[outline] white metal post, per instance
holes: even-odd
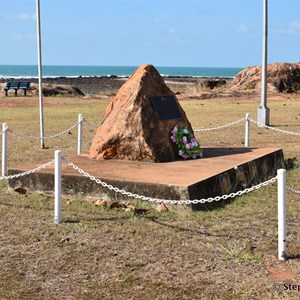
[[[61,152],[60,150],[56,150],[55,153],[55,167],[54,186],[55,199],[54,208],[54,223],[57,224],[61,223]]]
[[[8,125],[7,123],[3,123],[2,126],[2,176],[6,176],[7,174],[7,137]]]
[[[245,147],[249,147],[249,143],[250,137],[249,138],[250,128],[250,113],[246,113],[245,129]]]
[[[261,104],[258,110],[257,118],[258,126],[267,125],[269,125],[270,121],[270,111],[268,107],[267,106],[267,74],[268,52],[268,0],[263,0],[263,36],[262,59],[262,67],[261,90]]]
[[[42,64],[41,43],[41,35],[40,14],[40,0],[36,0],[36,6],[37,26],[37,36],[38,56],[38,70],[39,96],[39,100],[40,120],[40,141],[41,149],[45,149],[44,140],[44,123],[43,102],[43,98],[42,77]]]
[[[286,258],[286,170],[284,169],[280,169],[277,171],[278,183],[278,256],[279,260],[285,260]]]
[[[83,116],[84,115],[80,114],[78,116],[78,142],[77,153],[79,156],[82,152],[82,132],[83,120]]]

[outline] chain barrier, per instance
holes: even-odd
[[[84,121],[89,125],[94,128],[98,128],[100,126],[98,126],[94,123],[84,118],[83,117],[83,121]]]
[[[250,121],[256,124],[261,127],[275,131],[285,134],[293,135],[298,136],[300,136],[300,133],[295,132],[287,131],[277,128],[271,127],[267,125],[265,125],[254,120],[250,118]]]
[[[28,175],[39,171],[49,166],[54,163],[55,160],[53,158],[53,160],[49,162],[34,169],[30,170],[20,173],[12,175],[6,176],[0,176],[0,180],[5,180],[12,179]]]
[[[300,195],[300,190],[296,190],[290,187],[286,186],[286,190],[290,193],[293,194]]]
[[[234,125],[246,120],[243,118],[236,121],[227,124],[212,128],[199,129],[195,129],[194,132],[205,132],[218,130],[226,128]],[[253,123],[257,124],[259,126],[275,131],[285,134],[295,135],[296,136],[300,136],[300,133],[282,130],[282,129],[272,127],[259,123],[256,121],[250,118],[249,120]],[[60,133],[57,134],[44,137],[43,139],[46,140],[54,139],[63,135],[67,134],[73,129],[78,126],[80,122],[78,122],[72,126],[64,131]],[[7,130],[17,137],[20,137],[27,140],[41,140],[41,137],[32,136],[17,132],[11,129]],[[84,118],[82,120],[95,129],[99,127],[94,123]],[[0,134],[1,135],[3,135],[4,131],[3,130]]]
[[[69,128],[64,131],[54,135],[48,136],[46,136],[42,139],[47,140],[47,139],[49,140],[54,139],[58,137],[62,136],[69,133],[71,130],[78,126],[80,122],[77,122],[77,123],[73,125]],[[26,140],[40,140],[43,138],[39,137],[26,135],[22,133],[17,132],[11,129],[8,129],[8,131],[12,133],[14,135],[18,137],[20,137]]]
[[[244,119],[246,118],[243,118],[241,119],[228,124],[213,128],[199,129],[194,130],[194,132],[204,132],[217,130],[221,129],[226,128],[239,123],[246,120]]]
[[[221,196],[212,197],[205,199],[199,199],[187,200],[189,199],[182,200],[178,200],[162,199],[149,197],[136,194],[123,190],[108,184],[96,178],[73,163],[68,160],[64,157],[62,158],[68,165],[72,167],[81,174],[100,185],[112,191],[137,199],[151,202],[168,204],[183,205],[196,204],[224,200],[238,196],[248,193],[275,182],[277,180],[277,176],[269,180],[252,187],[244,190],[233,193],[228,194]]]

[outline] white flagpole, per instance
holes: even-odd
[[[263,0],[263,37],[262,58],[262,69],[261,90],[261,105],[258,110],[257,121],[260,124],[265,125],[269,125],[270,113],[269,109],[267,106],[267,65],[268,43],[268,0]]]
[[[41,44],[41,36],[40,15],[40,0],[36,0],[36,6],[37,26],[37,35],[38,55],[38,69],[39,89],[39,100],[40,120],[40,137],[41,149],[45,149],[44,140],[44,125],[43,104],[43,98],[42,77],[42,65]]]

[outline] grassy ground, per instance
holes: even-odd
[[[271,185],[236,199],[229,204],[224,203],[215,209],[184,214],[172,212],[158,213],[153,210],[145,216],[92,205],[79,197],[63,199],[64,223],[54,226],[53,221],[53,197],[33,194],[27,196],[9,193],[5,182],[0,181],[0,208],[0,299],[299,299],[300,291],[293,290],[293,283],[298,289],[300,282],[300,231],[299,223],[300,201],[299,196],[288,193],[287,202],[288,236],[287,243],[288,261],[282,262],[277,261],[277,185]],[[220,126],[244,117],[248,111],[255,120],[259,99],[254,98],[221,99],[180,101],[195,129]],[[108,101],[95,98],[45,98],[45,135],[51,135],[63,131],[77,122],[77,113],[82,113],[88,120],[98,124]],[[47,149],[39,150],[39,142],[32,142],[9,135],[9,167],[41,160],[52,160],[54,150],[61,149],[65,155],[76,153],[76,129],[69,134],[46,142]],[[38,100],[30,97],[0,97],[1,122],[8,122],[10,129],[30,135],[39,135]],[[300,132],[300,107],[299,96],[270,97],[271,125],[285,130]],[[295,157],[299,159],[300,137],[285,135],[251,125],[250,146],[283,148],[286,159]],[[196,134],[202,146],[230,144],[242,146],[244,142],[244,124],[240,123],[227,129]],[[300,171],[295,160],[296,167],[287,173],[287,185],[300,190],[299,178]],[[84,123],[84,152],[88,152],[94,133],[94,128]],[[139,207],[148,208],[147,203],[133,203]],[[280,284],[280,289],[273,289],[273,284]]]

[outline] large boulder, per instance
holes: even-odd
[[[159,162],[166,162],[178,159],[178,149],[171,139],[171,131],[177,123],[179,125],[184,125],[192,132],[191,125],[186,116],[175,95],[166,85],[163,79],[157,70],[151,65],[146,64],[139,67],[121,87],[106,109],[104,120],[97,130],[90,149],[89,157],[93,159],[118,159]],[[178,106],[182,118],[162,120],[159,116],[156,109],[154,108],[152,100],[154,96],[170,96]]]
[[[300,63],[277,63],[273,64],[269,64],[267,67],[267,78],[268,88],[270,91],[283,92],[296,92],[300,90]],[[247,90],[260,91],[261,87],[262,70],[261,66],[255,66],[246,68],[239,72],[229,85],[225,88],[233,90]]]

